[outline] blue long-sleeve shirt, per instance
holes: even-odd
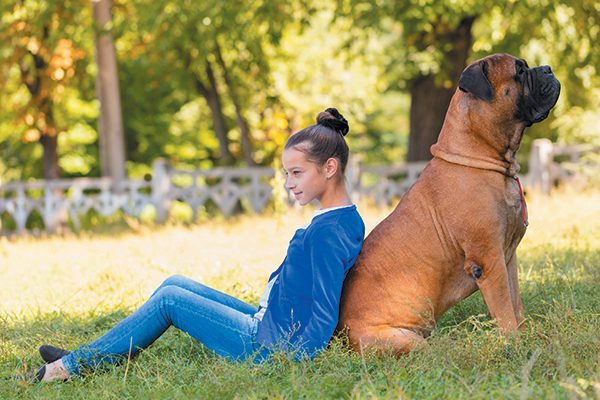
[[[326,347],[338,322],[339,312],[339,305],[344,278],[354,263],[362,246],[365,231],[364,224],[355,206],[337,209],[315,216],[306,229],[298,229],[290,242],[285,259],[269,280],[276,278],[269,295],[267,308],[258,327],[257,341],[268,350],[292,351],[297,359],[306,356],[313,358]]]

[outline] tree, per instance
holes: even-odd
[[[281,149],[288,136],[295,131],[315,122],[316,113],[328,107],[337,107],[350,121],[350,134],[346,137],[355,156],[366,162],[386,162],[400,159],[403,151],[404,132],[409,128],[403,113],[408,107],[402,106],[402,112],[393,108],[398,104],[399,96],[382,96],[380,84],[387,47],[380,37],[366,35],[353,23],[352,19],[337,15],[333,6],[324,2],[322,7],[316,10],[305,11],[305,17],[289,24],[277,49],[274,54],[271,68],[273,79],[272,95],[277,98],[278,105],[286,118],[285,131],[281,130],[272,136],[277,148]],[[349,51],[344,45],[352,41],[355,51]]]
[[[594,44],[600,42],[600,3],[588,0],[567,1],[549,0],[542,4],[535,0],[528,0],[508,4],[505,8],[500,5],[489,9],[479,20],[473,32],[477,38],[472,49],[471,59],[475,59],[492,52],[507,52],[525,58],[531,66],[547,64],[551,65],[554,73],[562,83],[561,95],[557,106],[546,121],[531,127],[521,142],[526,151],[533,138],[546,137],[555,141],[580,143],[594,141],[600,143],[598,136],[594,137],[595,127],[599,125],[600,116],[594,104],[600,103],[600,94],[597,89],[600,83],[600,52],[596,51]]]
[[[340,9],[344,14],[353,16],[354,22],[367,32],[375,32],[383,37],[389,44],[387,61],[385,66],[386,78],[389,83],[388,90],[407,90],[411,95],[409,141],[407,161],[425,160],[431,158],[429,148],[436,140],[444,120],[444,116],[455,88],[455,83],[466,65],[472,44],[471,30],[474,22],[489,4],[485,4],[473,0],[460,2],[427,0],[421,1],[386,2],[379,4],[370,1],[351,0],[341,2]]]
[[[248,109],[256,97],[265,95],[269,85],[269,60],[264,47],[277,41],[290,14],[288,2],[269,0],[253,2],[229,2],[211,1],[199,3],[184,1],[164,0],[150,3],[140,2],[138,7],[144,7],[140,17],[141,24],[146,32],[153,37],[148,50],[157,53],[170,60],[173,75],[186,76],[190,85],[205,101],[209,108],[214,132],[219,144],[219,153],[213,157],[221,164],[230,164],[243,159],[249,166],[257,163],[253,155],[252,130],[247,115]],[[230,119],[237,125],[237,135],[231,135]]]
[[[471,29],[476,17],[472,15],[465,15],[455,27],[440,21],[432,23],[433,31],[430,39],[428,34],[419,33],[414,40],[423,51],[434,43],[441,48],[441,56],[444,60],[445,73],[418,75],[410,80],[408,84],[411,97],[410,116],[410,131],[407,161],[415,161],[426,160],[430,158],[430,145],[435,143],[442,127],[447,109],[455,89],[453,82],[457,82],[463,69],[466,65],[472,43]]]
[[[96,34],[97,94],[100,101],[99,135],[102,176],[109,176],[118,182],[125,178],[125,150],[118,73],[115,49],[110,31],[111,19],[111,0],[92,0],[94,20],[97,26]]]
[[[16,76],[19,83],[14,86],[13,96],[15,111],[14,115],[25,127],[22,139],[27,142],[39,142],[43,148],[43,174],[45,179],[55,179],[61,176],[58,158],[58,135],[67,128],[65,122],[61,122],[60,109],[67,97],[67,88],[85,74],[84,70],[86,55],[84,44],[85,37],[84,28],[89,15],[80,11],[85,2],[77,0],[40,2],[34,1],[18,1],[8,4],[4,2],[1,9],[2,21],[0,32],[0,45],[3,56],[0,67],[2,71],[2,87],[7,88],[12,86],[4,83]]]
[[[481,2],[472,0],[459,2],[454,1],[422,0],[377,3],[372,1],[354,0],[339,1],[339,11],[344,15],[352,16],[355,23],[363,29],[359,35],[375,32],[390,44],[388,48],[388,60],[385,67],[390,90],[408,90],[411,96],[409,149],[407,159],[412,161],[430,158],[429,147],[436,141],[445,113],[459,76],[468,61],[489,53],[506,51],[521,56],[526,56],[528,43],[545,43],[550,55],[545,59],[564,58],[558,48],[568,49],[575,56],[570,59],[574,71],[588,67],[588,62],[595,58],[595,66],[599,66],[597,58],[590,49],[598,39],[598,4],[590,0],[567,3],[557,0],[548,0],[543,3],[533,0],[518,2],[503,0]],[[562,32],[567,25],[578,34],[568,37]],[[572,74],[567,80],[582,83],[582,78]],[[559,39],[559,43],[544,39],[550,35]],[[473,28],[477,31],[476,49],[472,32]],[[580,57],[582,51],[586,56]],[[568,97],[573,98],[572,92]]]
[[[218,41],[215,41],[215,47],[214,51],[216,60],[221,69],[223,77],[224,83],[235,110],[237,127],[240,131],[240,142],[243,155],[246,164],[251,166],[256,164],[252,155],[252,145],[250,132],[247,120],[244,115],[240,100],[236,92],[236,86],[230,76],[229,69],[224,60],[222,54]]]

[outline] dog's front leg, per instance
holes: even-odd
[[[520,294],[519,287],[518,278],[517,257],[515,251],[510,258],[507,264],[507,268],[509,279],[511,294],[512,302],[515,313],[517,320],[518,325],[520,329],[524,329],[525,326],[524,321],[524,309]]]
[[[480,261],[475,258],[466,257],[465,268],[467,273],[471,275],[476,282],[487,306],[491,314],[492,318],[496,319],[498,325],[501,330],[506,333],[515,331],[518,326],[517,318],[511,294],[511,286],[509,282],[509,275],[503,254],[495,254],[490,252]]]

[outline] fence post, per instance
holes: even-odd
[[[156,210],[156,223],[164,223],[168,217],[170,204],[169,193],[171,184],[169,171],[170,167],[168,162],[160,157],[153,162],[152,167],[153,171],[151,184],[152,188],[151,200]]]
[[[532,143],[532,147],[529,159],[529,181],[531,186],[540,189],[545,194],[549,194],[551,189],[552,183],[553,143],[548,139],[543,138],[541,139],[535,139]]]
[[[44,193],[42,205],[40,208],[40,213],[41,211],[43,221],[47,232],[51,233],[56,232],[59,220],[58,219],[58,209],[60,206],[60,201],[57,196],[52,187],[51,184],[47,184],[44,188]]]
[[[25,232],[26,228],[26,224],[27,220],[30,210],[28,206],[28,200],[25,194],[25,189],[24,185],[20,185],[17,189],[17,195],[14,199],[14,205],[13,216],[16,226],[16,230],[18,234]]]

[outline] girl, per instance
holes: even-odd
[[[172,276],[165,281],[140,308],[101,337],[87,345],[82,345],[72,352],[46,345],[40,347],[40,354],[47,363],[40,368],[35,378],[40,381],[64,380],[105,363],[116,363],[150,345],[172,325],[186,332],[219,355],[236,360],[242,360],[251,357],[256,361],[264,360],[275,351],[285,351],[297,359],[305,357],[313,358],[326,347],[338,322],[339,304],[343,281],[361,249],[364,236],[364,224],[346,190],[344,176],[349,150],[344,138],[349,129],[346,119],[333,107],[317,115],[317,123],[291,136],[285,145],[282,161],[286,177],[286,189],[291,190],[302,207],[316,199],[322,208],[317,211],[310,222],[296,231],[291,241],[284,261],[271,276],[257,308],[233,297],[181,276]]]

